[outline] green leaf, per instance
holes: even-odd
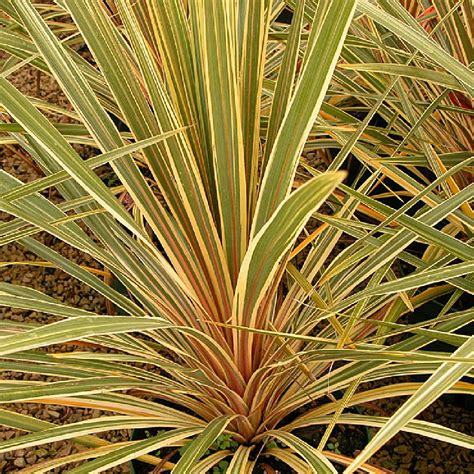
[[[269,158],[261,186],[255,217],[252,228],[252,236],[256,235],[265,224],[278,206],[286,197],[290,191],[299,157],[308,135],[318,114],[345,38],[356,4],[355,0],[333,0],[330,4],[326,15],[322,18],[316,18],[314,28],[319,28],[319,33],[312,47],[307,53],[308,57],[292,99],[282,123]]]
[[[103,335],[120,334],[141,331],[149,329],[163,329],[172,327],[169,323],[164,320],[159,318],[115,316],[104,316],[95,315],[91,316],[83,316],[54,323],[34,329],[22,333],[4,337],[0,339],[0,355],[5,355],[20,351],[22,351],[54,344],[59,344],[70,341],[94,336]]]
[[[231,461],[227,469],[226,474],[241,474],[251,472],[253,462],[249,458],[252,448],[245,446],[240,446],[237,450],[233,456]]]
[[[443,426],[442,425],[415,419],[409,422],[401,428],[401,431],[424,436],[437,440],[450,443],[459,446],[469,449],[473,449],[474,443],[474,437]],[[337,420],[337,424],[342,424],[364,426],[369,426],[377,428],[383,427],[390,418],[377,416],[361,415],[349,413],[343,413]],[[323,425],[331,421],[332,417],[326,416],[319,416],[310,421],[309,417],[306,422],[299,426]],[[472,390],[470,394],[472,397]]]
[[[202,432],[192,441],[186,446],[185,452],[172,471],[174,474],[185,474],[190,473],[200,458],[226,428],[235,416],[225,416],[219,417],[210,422]]]
[[[368,459],[400,430],[441,395],[471,369],[472,365],[467,363],[444,362],[433,374],[414,395],[411,396],[390,418],[370,441],[367,445],[355,459],[347,469],[347,472],[353,472]],[[453,356],[470,357],[474,357],[474,338],[471,338],[453,353]],[[471,442],[471,450],[474,445]]]
[[[451,89],[458,90],[464,92],[464,88],[460,85],[459,81],[450,74],[428,69],[400,64],[378,63],[359,63],[357,64],[341,64],[340,67],[344,69],[359,71],[364,71],[385,74],[407,77],[419,80],[427,81],[447,87]]]
[[[147,147],[160,142],[180,132],[185,129],[180,129],[175,131],[166,133],[130,144],[88,159],[84,163],[92,170],[106,164]],[[12,201],[26,197],[30,195],[61,183],[66,180],[71,179],[70,174],[66,171],[61,171],[26,184],[11,191],[0,195],[0,198]]]
[[[0,99],[2,104],[23,127],[34,137],[47,153],[83,187],[103,206],[126,227],[139,236],[147,240],[123,207],[96,174],[91,171],[83,162],[82,158],[74,151],[59,132],[47,120],[42,114],[31,105],[30,101],[5,79],[0,77]]]
[[[271,218],[259,232],[251,242],[244,259],[237,284],[234,302],[233,323],[240,326],[255,327],[258,307],[270,285],[275,284],[273,280],[282,259],[291,247],[311,214],[326,198],[344,177],[344,173],[327,173],[313,179],[301,187],[282,202]],[[252,334],[239,333],[240,345],[247,369],[250,374],[252,361]]]
[[[471,93],[474,89],[474,76],[470,70],[451,56],[432,40],[428,36],[425,31],[416,30],[384,11],[378,8],[367,0],[358,0],[358,10],[397,35],[409,44],[413,45],[417,49],[444,68],[456,78],[463,82]]]
[[[197,43],[204,79],[204,93],[201,100],[205,100],[209,117],[210,140],[212,144],[213,164],[215,175],[215,186],[218,202],[223,246],[226,253],[229,269],[233,282],[237,280],[238,271],[246,248],[247,238],[247,209],[248,203],[246,175],[249,180],[255,170],[246,169],[246,165],[255,167],[253,126],[255,127],[255,117],[252,124],[245,122],[246,128],[245,132],[253,135],[243,137],[238,90],[237,40],[234,34],[236,18],[236,3],[228,2],[208,2],[200,0],[192,3],[192,10],[198,24]],[[251,153],[251,161],[246,163],[244,152]],[[263,0],[255,5],[263,5]],[[251,149],[243,150],[246,145]],[[222,129],[227,130],[224,135]],[[251,118],[245,115],[246,120]]]
[[[173,443],[184,440],[200,432],[201,428],[189,428],[185,429],[179,429],[166,432],[145,440],[136,442],[129,446],[126,446],[110,453],[104,455],[93,461],[87,462],[80,466],[69,471],[72,474],[88,474],[101,472],[119,465],[143,455],[164,447],[173,445]]]
[[[29,434],[13,438],[0,442],[0,452],[7,452],[14,449],[22,449],[62,440],[72,439],[92,433],[97,433],[117,429],[139,429],[161,427],[167,428],[171,427],[170,420],[157,417],[108,416],[60,426],[56,426]],[[0,409],[0,421],[3,425],[8,419],[10,413]]]
[[[305,459],[314,472],[323,474],[336,473],[337,471],[326,457],[322,453],[303,441],[295,435],[278,430],[271,430],[266,433],[284,443]]]
[[[300,39],[302,34],[303,17],[305,0],[302,0],[298,2],[291,24],[285,50],[274,91],[270,115],[268,121],[268,126],[265,145],[264,164],[267,161],[274,144],[277,134],[283,120],[293,94],[294,83],[296,74],[297,63],[299,58]]]

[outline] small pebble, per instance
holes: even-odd
[[[13,464],[17,467],[22,468],[26,466],[26,462],[24,458],[22,457],[17,457],[13,462]]]

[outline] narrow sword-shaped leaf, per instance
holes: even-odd
[[[424,31],[416,30],[384,11],[375,6],[366,0],[359,0],[358,5],[358,10],[371,18],[375,21],[402,38],[431,59],[435,61],[460,80],[468,87],[471,92],[474,90],[474,77],[471,71],[451,56],[432,40],[427,35]]]
[[[233,456],[227,469],[227,474],[250,474],[251,472],[253,462],[249,459],[252,449],[251,447],[243,446],[239,446],[239,447]]]
[[[258,307],[278,270],[281,260],[292,245],[311,214],[327,197],[344,177],[344,173],[328,173],[314,179],[305,184],[282,202],[272,217],[259,232],[251,242],[243,262],[237,285],[233,311],[233,324],[251,327],[255,327],[256,315]],[[234,333],[239,346],[247,374],[252,373],[252,346],[253,334]]]
[[[192,3],[192,11],[199,26],[197,37],[204,76],[205,97],[209,118],[209,127],[212,150],[221,228],[221,237],[233,283],[235,283],[247,243],[247,193],[246,170],[244,152],[244,140],[242,128],[241,106],[238,99],[239,95],[237,41],[235,34],[236,3],[226,0],[219,2],[200,0]],[[252,167],[256,159],[252,154]],[[222,133],[223,128],[226,132]]]
[[[248,203],[248,215],[253,216],[257,192],[259,164],[256,158],[259,154],[260,140],[260,123],[262,90],[270,16],[270,0],[251,0],[242,3],[240,7],[245,9],[242,42],[238,45],[242,50],[240,69],[240,102],[242,125],[243,152],[244,156]]]
[[[421,435],[460,446],[469,449],[474,449],[474,437],[468,434],[459,432],[441,425],[420,420],[412,420],[401,428],[401,430],[410,433]],[[383,427],[390,418],[377,416],[361,415],[349,413],[343,413],[338,420],[339,424],[350,424],[366,426]],[[323,425],[329,422],[331,418],[327,416],[319,416],[312,420],[308,419],[308,423],[303,423],[297,426]]]
[[[169,323],[159,318],[139,318],[120,316],[103,316],[96,315],[92,316],[81,316],[80,318],[70,319],[54,323],[15,335],[4,337],[0,339],[0,355],[4,355],[40,347],[53,344],[58,344],[73,340],[94,336],[108,334],[117,334],[147,330],[152,329],[162,329],[172,327]]]
[[[452,75],[434,70],[426,69],[414,66],[410,66],[402,64],[376,63],[362,63],[358,64],[341,64],[340,68],[358,71],[365,71],[400,76],[409,77],[415,79],[436,83],[454,90],[458,90],[464,93],[464,89]]]
[[[355,0],[333,0],[324,19],[316,19],[322,22],[318,36],[312,48],[308,53],[308,58],[292,100],[281,126],[268,161],[261,187],[252,229],[252,236],[256,235],[278,206],[289,193],[293,180],[300,152],[318,114],[345,38],[356,4]]]
[[[6,80],[0,77],[0,101],[6,108],[31,135],[35,137],[47,153],[51,155],[67,172],[103,206],[109,210],[123,225],[146,240],[129,215],[101,180],[85,165],[80,157],[70,146],[63,137],[47,120],[43,115],[32,106],[29,100],[25,97]]]
[[[346,470],[349,474],[353,472],[401,429],[405,426],[416,416],[434,401],[471,369],[471,364],[462,363],[446,362],[432,375],[414,395],[408,399],[382,427]],[[474,337],[473,337],[455,351],[453,355],[472,358],[474,354]]]
[[[264,166],[271,152],[273,145],[292,96],[296,71],[299,55],[300,42],[302,34],[303,17],[305,0],[302,0],[298,2],[291,25],[285,51],[280,68],[273,96],[272,104],[269,119],[265,145],[264,160]]]
[[[92,170],[105,164],[110,163],[126,155],[139,151],[144,148],[160,142],[184,130],[184,128],[171,132],[165,133],[161,135],[133,143],[85,160],[85,164]],[[61,171],[26,184],[11,191],[0,195],[0,198],[13,201],[13,200],[20,199],[29,195],[59,184],[64,181],[73,177],[66,171]]]
[[[197,437],[186,446],[183,454],[172,471],[175,474],[185,474],[193,472],[193,468],[199,459],[207,450],[218,437],[223,432],[234,417],[232,416],[224,416],[215,419],[208,424]]]
[[[88,462],[68,472],[72,474],[95,474],[114,467],[145,454],[158,450],[160,448],[188,438],[200,432],[202,428],[186,428],[169,431],[132,444],[100,457],[93,461]]]
[[[310,445],[296,436],[292,434],[279,430],[269,430],[267,434],[278,439],[287,445],[293,448],[296,453],[303,457],[315,473],[328,474],[336,473],[337,471],[325,456]]]

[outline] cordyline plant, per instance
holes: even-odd
[[[1,409],[0,423],[30,433],[0,442],[1,452],[70,439],[90,448],[22,471],[39,473],[85,459],[72,473],[100,472],[135,458],[177,473],[206,472],[225,459],[230,473],[252,472],[263,459],[278,458],[297,472],[335,472],[334,463],[345,464],[348,471],[378,472],[366,463],[400,429],[468,447],[474,438],[436,424],[414,418],[444,392],[472,394],[472,384],[460,380],[471,372],[474,340],[454,332],[472,320],[473,310],[460,310],[456,303],[472,288],[472,186],[462,180],[471,164],[466,133],[443,142],[444,121],[467,132],[471,110],[448,101],[451,95],[468,98],[474,87],[469,58],[447,48],[438,33],[446,26],[455,39],[461,23],[468,25],[466,2],[441,2],[431,29],[399,3],[382,0],[283,1],[279,0],[58,0],[53,4],[35,4],[28,0],[1,0],[0,46],[7,54],[0,79],[1,143],[22,147],[45,175],[26,185],[4,171],[0,173],[0,209],[14,217],[1,225],[1,244],[15,242],[107,297],[112,312],[100,315],[65,304],[32,288],[0,283],[0,304],[55,315],[59,321],[45,325],[0,321],[1,370],[45,374],[55,382],[1,381],[0,403],[28,402],[100,409],[108,416],[60,426]],[[20,93],[7,77],[26,63],[55,78],[72,106],[70,111]],[[324,449],[337,423],[380,428],[355,460]],[[61,255],[34,238],[41,230],[95,258],[103,268],[99,275]],[[409,397],[390,418],[345,409],[396,396]],[[143,440],[109,443],[93,434],[116,429],[156,429],[159,433]],[[445,302],[427,322],[410,324],[411,311],[444,294]],[[323,174],[301,158],[302,151],[317,149],[329,160]],[[310,445],[298,436],[298,428],[326,425],[318,445]],[[361,166],[356,178],[342,185],[345,175],[340,171],[350,154]],[[94,170],[107,163],[120,183],[109,187]],[[223,432],[239,445],[233,449],[207,450]],[[427,352],[423,348],[435,339],[448,343],[453,352]],[[44,110],[72,117],[74,124],[55,123],[44,116]],[[95,147],[96,155],[84,160],[72,145],[78,143]],[[276,19],[285,6],[294,10],[291,25],[280,24]],[[182,448],[179,458],[160,459],[156,450]],[[44,347],[72,343],[72,352],[44,352]],[[119,292],[101,278],[105,272],[127,289]],[[52,202],[42,191],[56,188],[63,200]],[[401,382],[396,379],[416,373],[426,382]],[[390,378],[392,383],[379,388],[366,384]],[[370,120],[377,114],[385,124],[374,126]],[[89,345],[110,350],[84,352]]]
[[[390,133],[397,134],[397,142],[392,144],[391,149],[386,148],[387,154],[382,162],[418,166],[417,178],[429,184],[429,178],[419,169],[428,168],[436,177],[443,173],[446,168],[469,158],[474,147],[472,128],[472,90],[456,78],[442,70],[435,70],[430,57],[419,54],[398,36],[393,35],[385,42],[381,42],[377,25],[366,18],[352,26],[354,34],[368,42],[367,48],[344,50],[343,55],[345,63],[339,66],[354,74],[335,76],[339,91],[332,98],[331,103],[347,111],[368,112],[381,94],[385,101],[378,109],[378,113],[390,126]],[[472,7],[470,2],[443,0],[424,2],[417,0],[401,0],[406,10],[397,2],[384,2],[391,13],[404,20],[414,29],[427,32],[429,37],[441,44],[454,58],[465,66],[469,66],[474,59],[474,50],[472,46],[473,26]],[[472,181],[472,174],[466,169],[451,179],[451,184],[444,184],[449,188],[457,185],[463,188]],[[405,156],[400,156],[400,150],[406,150]],[[382,17],[381,21],[391,21]]]

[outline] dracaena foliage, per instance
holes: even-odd
[[[0,47],[6,54],[0,79],[1,145],[22,148],[45,176],[26,184],[4,171],[0,171],[0,209],[12,217],[0,226],[1,244],[17,242],[40,258],[43,265],[59,268],[106,297],[110,314],[95,314],[29,288],[0,283],[0,304],[53,315],[56,322],[40,326],[10,321],[0,321],[1,369],[55,376],[54,382],[0,382],[0,403],[29,402],[101,409],[106,417],[58,426],[0,409],[0,423],[31,432],[0,443],[1,452],[69,439],[90,449],[40,464],[24,472],[43,472],[83,460],[71,473],[100,472],[135,458],[177,473],[204,472],[226,459],[229,473],[253,472],[263,456],[275,457],[298,472],[335,472],[335,463],[346,464],[348,473],[365,466],[370,456],[401,429],[465,446],[472,446],[472,437],[414,417],[444,392],[472,394],[472,385],[462,378],[470,373],[474,342],[455,331],[470,322],[473,313],[457,305],[472,288],[472,187],[467,176],[472,165],[469,98],[474,86],[468,37],[470,13],[466,2],[437,1],[426,11],[426,2],[233,0],[59,0],[45,4],[22,0],[0,1]],[[8,81],[11,74],[26,64],[54,77],[72,106],[67,110],[23,94]],[[326,442],[337,424],[355,424],[381,428],[355,460],[325,450]],[[102,270],[96,271],[73,262],[36,240],[41,231],[95,258]],[[356,414],[346,409],[397,395],[409,398],[392,417]],[[108,443],[93,435],[117,428],[158,428],[157,436],[125,443]],[[428,322],[410,323],[411,312],[442,295],[444,302]],[[82,345],[64,355],[43,351],[47,346],[82,342],[103,349],[88,354]],[[319,443],[311,445],[298,438],[298,428],[326,425]],[[422,349],[435,339],[449,344],[451,351],[431,353]],[[208,448],[224,433],[233,443],[210,455]],[[96,170],[106,164],[115,173],[114,185],[103,181]],[[304,152],[316,152],[325,163],[326,172],[316,169]],[[183,448],[178,457],[161,459],[156,450]],[[83,144],[95,149],[90,158],[82,159],[74,145]],[[50,118],[45,111],[74,118],[72,125]],[[425,382],[396,381],[410,374],[425,375]],[[290,24],[278,21],[284,7],[293,11]],[[62,199],[52,201],[44,191],[55,188]],[[390,386],[367,385],[391,377]],[[341,172],[351,163],[351,174]]]

